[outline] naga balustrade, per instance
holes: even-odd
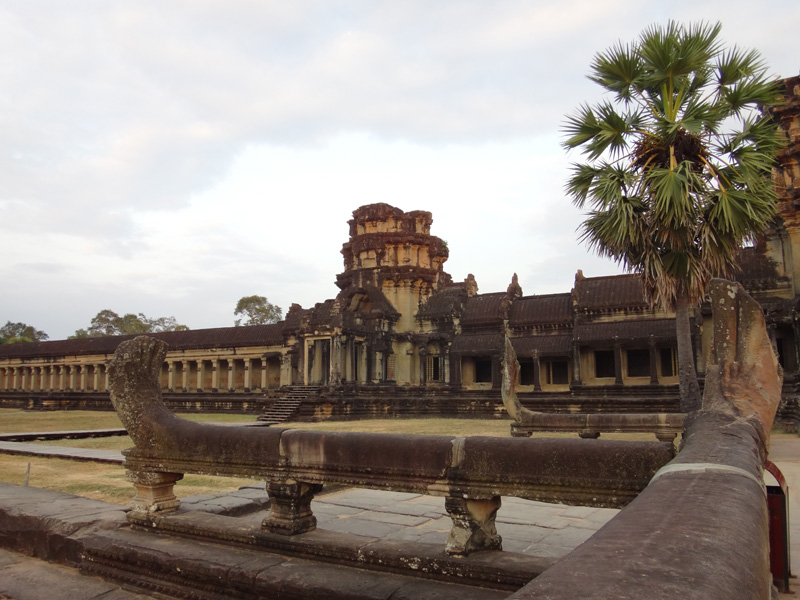
[[[454,522],[445,547],[449,554],[464,555],[476,550],[501,549],[501,539],[494,526],[502,495],[548,502],[618,508],[625,506],[644,489],[654,474],[675,456],[672,443],[549,439],[529,439],[322,432],[269,427],[230,427],[189,422],[174,415],[162,402],[158,374],[167,349],[166,343],[144,336],[120,344],[110,365],[110,397],[136,447],[124,451],[127,476],[137,489],[129,519],[134,520],[177,510],[180,503],[174,494],[174,484],[188,473],[265,479],[271,503],[270,513],[262,525],[270,533],[292,535],[312,531],[316,526],[310,503],[325,483],[415,493],[445,497],[445,508]]]

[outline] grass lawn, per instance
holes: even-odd
[[[105,501],[126,504],[133,495],[133,486],[125,478],[124,469],[120,466],[86,462],[18,456],[0,454],[0,481],[23,485],[30,464],[29,485],[70,493]],[[347,421],[332,421],[317,423],[288,422],[284,427],[313,430],[437,435],[510,437],[510,419],[457,419],[431,418],[427,419],[398,419]],[[0,409],[0,433],[117,428],[122,427],[115,413],[94,411],[25,411],[13,409]],[[254,482],[247,479],[187,475],[175,487],[176,496],[183,497],[196,494],[224,493]],[[121,450],[133,446],[128,436],[117,437],[35,442],[59,446]],[[253,422],[255,415],[181,414],[183,418],[199,422]],[[654,441],[653,434],[604,434],[602,439],[618,439]],[[573,433],[538,434],[537,437],[578,437]]]

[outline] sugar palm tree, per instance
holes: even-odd
[[[761,108],[777,102],[777,82],[769,78],[758,52],[725,47],[718,41],[721,25],[696,24],[687,27],[670,21],[666,26],[650,26],[632,44],[618,44],[594,57],[589,78],[610,93],[610,98],[595,105],[583,105],[565,120],[566,149],[580,148],[586,162],[575,164],[566,188],[575,206],[590,208],[582,229],[582,239],[599,254],[613,258],[629,270],[641,274],[650,302],[675,311],[682,411],[696,410],[701,404],[691,344],[690,309],[702,302],[711,277],[730,276],[735,270],[737,249],[765,227],[774,216],[777,197],[770,175],[780,140],[776,125]]]

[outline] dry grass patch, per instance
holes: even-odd
[[[134,485],[126,480],[124,468],[120,465],[0,454],[0,481],[24,486],[29,463],[30,467],[29,485],[113,503],[127,505],[134,495]],[[175,493],[179,498],[193,495],[220,494],[233,491],[243,486],[262,482],[258,480],[242,478],[216,477],[197,475],[187,475],[175,485]]]
[[[510,437],[510,421],[506,420],[459,419],[436,418],[416,419],[398,419],[384,419],[349,421],[328,421],[315,423],[291,422],[275,426],[307,430],[353,432],[407,434]]]

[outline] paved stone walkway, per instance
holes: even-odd
[[[71,447],[55,446],[25,442],[1,441],[0,446],[0,453],[42,457],[117,464],[122,465],[124,458],[121,452],[112,450],[76,448]]]
[[[347,489],[320,496],[311,504],[321,529],[400,541],[411,541],[433,544],[443,547],[453,523],[444,508],[444,498],[405,493],[360,489]],[[560,558],[590,537],[595,531],[616,514],[618,510],[546,504],[514,498],[504,498],[497,517],[497,531],[503,537],[503,550],[551,558]]]

